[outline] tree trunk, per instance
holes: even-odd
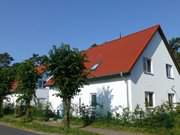
[[[30,101],[27,101],[26,106],[26,117],[27,119],[31,119],[31,110]]]
[[[64,98],[63,100],[64,114],[64,119],[63,120],[65,129],[66,128],[70,128],[70,110],[71,102],[71,98]]]
[[[4,116],[3,115],[3,97],[0,97],[0,117]]]

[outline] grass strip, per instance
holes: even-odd
[[[28,122],[24,122],[23,120],[19,118],[15,118],[12,116],[5,116],[2,118],[0,118],[0,122],[2,122],[7,124],[13,127],[15,127],[21,129],[29,129],[35,131],[47,133],[49,134],[52,133],[63,135],[99,135],[94,133],[93,133],[85,131],[80,130],[82,129],[76,128],[64,129],[63,127],[57,126],[53,126],[45,124],[35,121]]]

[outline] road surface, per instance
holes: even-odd
[[[41,134],[37,134],[25,131],[13,128],[8,127],[3,125],[0,125],[0,135],[39,135]]]

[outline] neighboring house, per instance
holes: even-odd
[[[91,69],[91,74],[89,78],[89,84],[84,86],[81,91],[78,95],[74,97],[72,103],[78,106],[85,105],[91,105],[100,109],[96,111],[106,115],[108,111],[115,112],[122,112],[122,108],[129,108],[132,112],[139,104],[143,109],[148,108],[152,108],[163,103],[168,101],[171,104],[178,102],[180,102],[180,83],[179,68],[173,57],[170,53],[168,43],[159,25],[157,25],[147,29],[122,37],[118,39],[106,42],[101,45],[97,45],[86,50],[84,52],[87,56],[89,62],[86,64],[87,68]],[[55,96],[56,91],[50,88],[53,83],[52,78],[48,78],[46,81],[46,87],[43,86],[45,80],[39,80],[39,87],[37,90],[37,97],[44,102],[50,102],[53,110],[57,110],[62,108],[62,103],[61,99]]]

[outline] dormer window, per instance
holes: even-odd
[[[99,63],[95,63],[97,64],[94,64],[91,68],[92,71],[96,70],[100,64]]]
[[[152,60],[149,58],[145,57],[143,62],[144,66],[144,72],[147,73],[153,74],[152,73]]]
[[[166,74],[168,78],[172,79],[173,77],[173,70],[172,65],[168,64],[166,64]]]

